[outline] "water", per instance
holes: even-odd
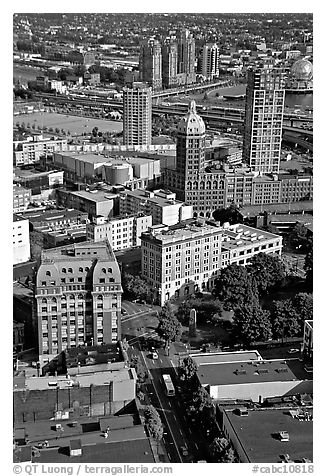
[[[313,107],[313,93],[305,94],[292,94],[286,93],[285,98],[285,106],[292,108],[299,107],[304,109],[306,107]],[[226,95],[235,95],[233,96],[241,95],[246,93],[246,84],[241,84],[239,85],[230,87],[222,88],[216,90],[221,96],[225,94]]]

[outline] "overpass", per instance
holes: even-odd
[[[46,98],[50,104],[69,104],[72,106],[85,106],[97,108],[116,108],[121,110],[123,106],[121,102],[116,100],[110,100],[103,98],[93,98],[95,99],[64,96],[65,97],[42,93],[38,93],[34,95],[43,100]],[[198,105],[197,108],[204,121],[208,122],[222,122],[232,124],[243,124],[245,115],[245,112],[243,108],[234,108],[218,106],[206,111],[204,106]],[[188,106],[187,104],[174,104],[176,105],[164,106],[152,106],[152,111],[153,115],[160,115],[164,114],[182,116],[186,113]],[[283,131],[291,132],[300,134],[309,138],[313,137],[313,131],[283,124]],[[305,122],[312,121],[312,117],[293,117],[293,114],[284,114],[284,119],[292,119],[298,122]]]

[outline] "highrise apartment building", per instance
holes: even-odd
[[[178,47],[176,41],[172,40],[171,38],[167,37],[164,42],[162,48],[162,84],[164,88],[169,88],[178,86],[178,79],[177,75],[178,71]]]
[[[35,298],[37,305],[39,359],[42,365],[50,360],[67,347],[76,347],[85,343],[94,344],[117,342],[121,336],[120,320],[121,316],[121,277],[119,267],[109,242],[103,243],[81,243],[43,251],[41,261],[37,274]]]
[[[184,84],[191,84],[196,82],[195,61],[195,41],[192,35],[189,30],[185,29],[179,33],[178,38],[178,74],[184,75]]]
[[[285,91],[285,73],[283,69],[266,67],[267,68],[255,69],[248,71],[248,81],[246,97],[245,123],[243,149],[243,158],[250,166],[253,172],[258,175],[262,175],[266,173],[278,173],[281,153],[282,127],[284,107]]]
[[[140,53],[139,62],[140,80],[147,83],[152,87],[153,91],[160,90],[162,87],[162,56],[161,45],[159,41],[153,38],[151,38],[143,43],[142,42]]]
[[[207,79],[211,80],[215,78],[219,77],[219,49],[216,43],[209,43],[204,45],[202,53],[201,74]]]
[[[152,93],[151,88],[144,83],[140,82],[134,82],[131,87],[123,87],[123,140],[125,145],[138,145],[147,146],[151,145],[152,113]]]

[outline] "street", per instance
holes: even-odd
[[[157,350],[158,356],[158,360],[152,360],[150,351],[142,350],[138,340],[134,347],[140,349],[139,353],[143,364],[147,370],[150,382],[146,384],[146,392],[149,398],[150,403],[156,408],[160,415],[164,428],[164,432],[163,441],[169,460],[175,463],[189,463],[193,461],[202,460],[206,458],[202,440],[198,430],[194,431],[191,426],[177,391],[175,397],[168,397],[165,392],[165,389],[162,377],[163,374],[170,374],[175,387],[178,387],[176,367],[177,363],[176,355],[167,356],[165,350],[161,349]],[[185,447],[189,455],[183,455],[180,447]]]

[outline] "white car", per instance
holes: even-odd
[[[289,350],[288,353],[288,354],[292,354],[300,352],[299,351],[299,349],[295,349],[293,348]]]

